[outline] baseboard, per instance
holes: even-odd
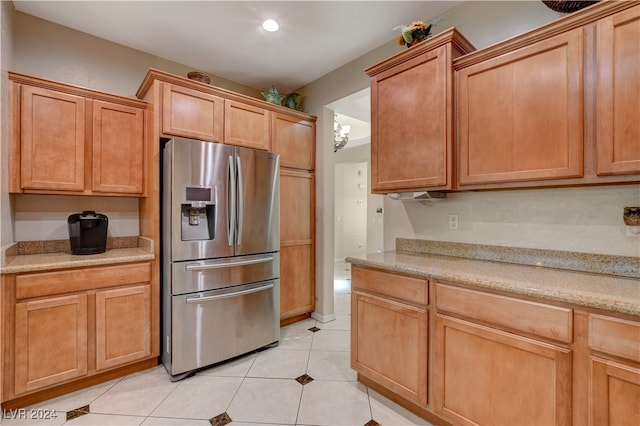
[[[329,314],[330,315],[326,315],[318,314],[320,313],[313,311],[310,317],[322,323],[326,323],[332,321],[336,319],[336,317],[335,313]]]

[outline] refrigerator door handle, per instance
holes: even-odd
[[[236,244],[239,245],[241,244],[243,224],[244,206],[244,198],[242,172],[242,167],[241,160],[239,156],[237,156],[236,159],[237,189],[238,191],[237,198],[237,233]]]
[[[185,300],[187,304],[194,303],[198,303],[228,298],[240,296],[267,290],[271,289],[275,286],[272,282],[264,285],[243,290],[237,291],[231,291],[213,295],[209,296],[191,297],[186,298]]]
[[[274,256],[268,256],[264,257],[242,260],[216,261],[209,263],[205,261],[200,262],[196,263],[190,263],[185,266],[185,271],[193,271],[213,269],[227,268],[231,267],[240,266],[250,265],[270,262],[274,260]]]
[[[227,199],[228,237],[228,245],[231,246],[234,244],[236,223],[236,174],[234,169],[233,156],[228,156],[228,168],[227,191]]]

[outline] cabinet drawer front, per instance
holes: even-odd
[[[626,320],[603,316],[595,314],[589,314],[589,333],[588,342],[590,348],[596,350],[635,361],[640,362],[640,323]]]
[[[500,326],[567,343],[572,343],[572,309],[553,306],[465,289],[444,284],[436,283],[436,305],[439,310],[457,314]]]
[[[357,289],[385,295],[410,302],[415,304],[428,305],[428,284],[426,280],[415,278],[374,270],[365,269],[354,266],[351,272],[353,289]]]
[[[81,269],[24,275],[16,276],[16,298],[21,299],[88,290],[130,284],[147,282],[151,281],[151,263],[146,263],[133,264]]]

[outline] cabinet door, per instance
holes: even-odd
[[[465,185],[583,177],[583,32],[580,28],[494,58],[470,66],[458,71],[458,107],[459,185]]]
[[[596,119],[597,175],[616,175],[640,173],[640,90],[640,5],[627,10],[601,20],[597,23],[597,92],[596,96],[597,114]]]
[[[311,173],[291,170],[282,168],[280,174],[280,212],[281,216],[280,233],[280,297],[281,309],[280,316],[281,320],[313,311],[315,303],[315,176]]]
[[[640,422],[640,369],[612,361],[591,357],[591,373],[590,424],[596,426],[619,425],[637,426]]]
[[[224,143],[269,151],[271,147],[270,138],[271,121],[270,112],[264,109],[257,107],[226,99],[225,101],[224,132]]]
[[[311,170],[315,169],[315,123],[311,121],[299,119],[299,118],[278,113],[272,113],[272,151],[280,155],[280,163],[282,167],[287,167],[299,169]]]
[[[143,194],[144,158],[144,111],[137,108],[100,101],[94,101],[93,114],[93,135],[92,164],[93,172],[92,189],[96,192],[121,193],[139,195]]]
[[[15,393],[19,394],[87,375],[87,296],[83,294],[16,303],[15,314]]]
[[[163,83],[162,112],[162,134],[215,142],[222,142],[223,138],[224,115],[224,99],[210,94],[176,85],[168,83]]]
[[[451,118],[450,107],[451,93],[448,88],[451,84],[451,72],[446,47],[440,47],[394,67],[373,77],[371,81],[371,114],[372,124],[371,157],[372,191],[377,192],[385,192],[444,187],[449,185],[448,176],[451,171],[449,165],[451,157]]]
[[[446,316],[438,315],[436,319],[436,337],[434,345],[434,399],[436,412],[459,424],[516,425],[566,425],[571,423],[571,353],[567,349]]]
[[[150,284],[142,285],[100,291],[96,292],[96,369],[100,370],[117,366],[149,357],[151,353],[151,309],[152,305]]]
[[[47,89],[21,85],[21,189],[28,189],[74,191],[84,191],[85,183],[85,101],[83,97],[63,93]]]
[[[401,396],[422,406],[427,405],[427,365],[428,315],[427,310],[357,291],[352,291],[351,318],[351,364],[352,368]]]

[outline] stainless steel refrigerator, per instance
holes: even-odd
[[[279,338],[279,160],[278,154],[221,144],[175,138],[168,141],[163,148],[162,177],[162,361],[173,380],[178,380],[191,374],[196,370],[278,342]]]

